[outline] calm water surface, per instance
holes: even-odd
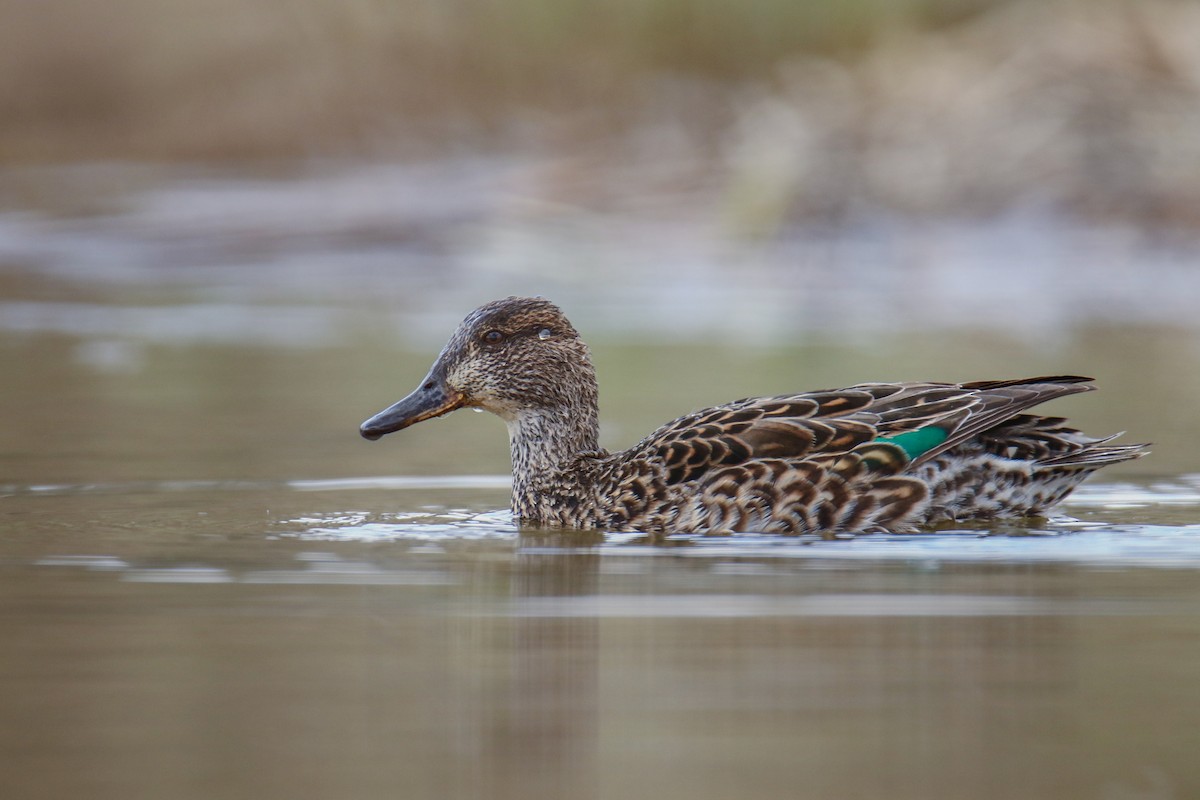
[[[907,329],[878,337],[856,323],[829,336],[765,327],[751,295],[738,294],[715,330],[695,323],[722,283],[698,266],[655,320],[608,319],[620,301],[565,278],[506,272],[517,254],[560,247],[480,213],[388,240],[389,219],[339,237],[295,228],[311,201],[288,205],[275,220],[239,210],[242,227],[224,231],[218,184],[158,199],[157,212],[0,213],[0,415],[0,709],[0,798],[913,798],[1197,798],[1200,787],[1200,439],[1193,418],[1200,396],[1200,346],[1187,325],[1073,324],[1053,335]],[[747,534],[728,537],[518,533],[507,512],[506,437],[496,419],[464,412],[371,444],[357,438],[357,423],[415,386],[450,326],[477,301],[544,284],[573,292],[601,374],[605,444],[624,447],[670,417],[737,396],[901,378],[965,379],[1069,371],[1098,375],[1103,391],[1055,404],[1090,431],[1157,443],[1153,457],[1098,476],[1048,521],[832,540]],[[385,257],[401,264],[386,295],[403,313],[384,308]],[[468,291],[424,262],[473,278]]]
[[[1039,526],[827,541],[765,536],[676,537],[656,546],[630,536],[517,534],[495,479],[397,480],[10,487],[2,501],[4,540],[0,565],[0,753],[5,797],[638,797],[1192,797],[1200,790],[1199,735],[1200,542],[1200,478],[1153,484],[1099,484],[1079,493],[1064,517]]]

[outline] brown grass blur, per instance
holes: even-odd
[[[836,214],[860,200],[909,211],[941,213],[1002,208],[1016,197],[1046,199],[1086,213],[1200,223],[1200,6],[1183,0],[759,0],[737,4],[712,0],[515,0],[499,3],[482,0],[294,0],[285,4],[253,0],[117,0],[113,2],[0,0],[0,161],[11,164],[103,159],[214,160],[343,156],[384,157],[525,147],[588,154],[590,162],[677,159],[701,176],[715,163],[727,166],[730,203],[748,229],[769,228],[780,214]]]
[[[858,46],[899,20],[943,18],[953,9],[981,4],[964,0],[787,3],[775,0],[731,6],[716,2],[615,0],[601,5],[574,0],[460,1],[296,0],[284,4],[254,0],[117,0],[111,3],[65,0],[51,4],[8,0],[0,3],[0,95],[8,111],[0,122],[0,142],[8,159],[117,155],[160,157],[250,156],[387,149],[452,133],[470,136],[501,125],[518,109],[560,112],[585,109],[618,116],[644,98],[645,86],[664,73],[718,82],[768,76],[776,63],[797,52],[826,52]]]

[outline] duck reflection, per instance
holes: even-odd
[[[594,595],[597,591],[600,556],[590,545],[601,537],[573,533],[526,536],[512,561],[508,577],[510,606],[502,623],[489,632],[489,650],[498,662],[480,673],[483,680],[494,682],[480,699],[481,768],[479,774],[481,796],[504,798],[587,798],[597,796],[598,778],[596,764],[599,716],[600,619],[594,614],[561,613],[563,606],[555,601]]]

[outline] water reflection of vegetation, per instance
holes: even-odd
[[[418,383],[434,353],[410,353],[373,346],[296,351],[216,347],[145,348],[136,370],[106,373],[70,358],[70,345],[59,340],[36,339],[0,346],[0,369],[25,376],[0,395],[0,413],[23,422],[0,431],[0,445],[9,476],[32,483],[179,479],[282,480],[372,475],[498,474],[508,471],[507,443],[502,424],[491,416],[462,413],[409,430],[382,445],[367,446],[357,437],[356,424],[387,396],[398,398]],[[1096,328],[1049,347],[990,336],[905,335],[859,347],[836,343],[756,348],[701,342],[683,346],[632,345],[592,340],[601,387],[602,443],[611,448],[626,447],[664,422],[695,409],[741,397],[841,386],[869,380],[941,379],[960,380],[1073,371],[1096,376],[1101,391],[1056,403],[1046,410],[1071,416],[1086,431],[1128,430],[1128,440],[1156,442],[1152,457],[1114,470],[1112,474],[1168,474],[1196,469],[1199,442],[1192,411],[1200,400],[1200,372],[1193,338],[1166,331]]]

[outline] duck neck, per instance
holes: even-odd
[[[513,510],[516,515],[534,524],[553,522],[554,496],[571,491],[571,479],[563,473],[580,453],[598,451],[598,410],[593,393],[590,403],[572,406],[548,407],[523,411],[508,422],[513,475]]]

